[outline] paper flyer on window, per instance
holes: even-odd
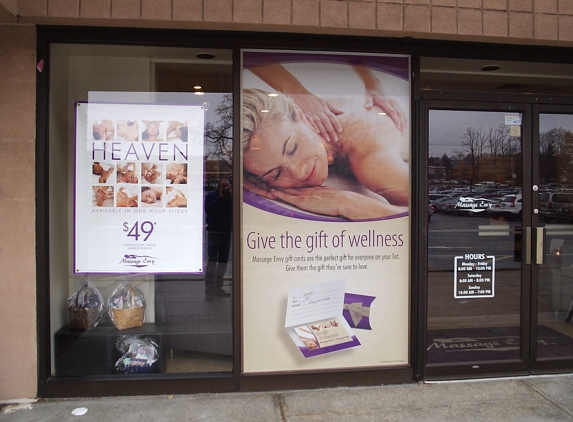
[[[76,103],[76,118],[74,249],[74,273],[202,273],[203,199],[203,157],[204,107],[175,105]]]
[[[410,99],[409,60],[408,56],[259,51],[243,51],[241,130],[243,194],[242,209],[242,247],[243,371],[250,373],[404,365],[408,364],[409,317],[410,161]]]

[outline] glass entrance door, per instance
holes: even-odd
[[[522,247],[528,218],[531,214],[524,203],[531,196],[525,188],[530,182],[530,175],[524,171],[526,161],[531,158],[524,150],[525,139],[523,124],[528,113],[521,107],[508,104],[482,105],[478,109],[462,103],[428,103],[428,196],[434,211],[428,224],[428,270],[425,363],[425,377],[478,376],[493,373],[524,373],[528,369],[529,351],[529,300],[530,278]]]
[[[560,370],[573,367],[573,171],[573,116],[571,107],[536,107],[534,117],[537,126],[534,133],[538,134],[539,154],[537,169],[538,190],[535,216],[539,227],[544,236],[542,261],[539,265],[535,293],[537,315],[534,321],[533,331],[536,338],[535,346],[532,351],[532,370],[540,372],[554,370]]]
[[[423,360],[425,378],[473,377],[566,371],[573,369],[573,108],[569,106],[548,106],[521,104],[448,102],[428,100],[424,102],[428,142],[428,197],[433,210],[428,222],[425,350]]]

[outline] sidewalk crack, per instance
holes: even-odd
[[[280,412],[281,418],[283,422],[288,422],[288,419],[287,414],[288,414],[286,402],[283,395],[277,393],[275,396],[275,400],[280,410]]]
[[[558,402],[547,395],[543,393],[543,392],[531,385],[530,385],[525,381],[520,381],[523,383],[531,390],[542,398],[548,401],[556,407],[562,411],[570,417],[573,418],[573,413]]]

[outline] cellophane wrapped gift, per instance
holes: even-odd
[[[136,327],[142,327],[145,313],[145,302],[143,294],[138,288],[132,286],[131,284],[122,282],[118,286],[114,291],[108,301],[108,306],[110,318],[115,327],[121,330]]]
[[[67,305],[68,326],[72,329],[88,330],[97,326],[101,319],[103,314],[103,297],[97,288],[90,281],[82,281],[76,292],[75,292],[68,298]]]
[[[115,369],[117,373],[126,374],[141,374],[157,372],[159,368],[159,355],[157,343],[148,337],[132,336],[119,336],[116,345],[117,349],[124,354],[121,357],[115,364]]]

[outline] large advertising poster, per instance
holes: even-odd
[[[74,269],[76,273],[202,273],[203,261],[202,251],[203,221],[202,203],[203,197],[203,156],[204,106],[132,104],[78,103],[76,107],[76,142],[74,248]]]
[[[242,239],[243,372],[248,373],[403,365],[408,363],[409,311],[410,85],[408,56],[397,56],[260,51],[243,51],[243,61],[241,130],[243,182]]]

